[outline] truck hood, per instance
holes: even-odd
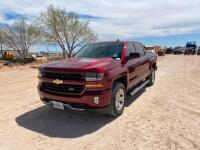
[[[41,66],[40,69],[40,70],[49,71],[58,71],[81,72],[89,72],[87,71],[96,72],[103,72],[107,70],[111,69],[120,65],[121,65],[121,61],[119,60],[115,60],[111,58],[96,58],[92,59],[86,58],[67,58],[69,59],[65,59],[58,61],[45,65]]]

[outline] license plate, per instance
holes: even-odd
[[[54,101],[52,101],[53,107],[58,109],[62,109],[63,111],[64,107],[63,103]]]

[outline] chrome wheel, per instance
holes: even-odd
[[[116,93],[115,100],[115,105],[117,110],[120,111],[121,111],[122,107],[123,109],[125,96],[124,90],[120,88]]]

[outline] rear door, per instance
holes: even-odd
[[[140,53],[140,57],[138,61],[138,71],[137,69],[138,73],[138,78],[140,81],[146,78],[150,73],[150,63],[147,56],[143,46],[141,43],[135,42],[134,41],[134,45],[136,52]]]

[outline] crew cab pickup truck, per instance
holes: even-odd
[[[191,55],[189,54],[195,55],[197,50],[197,47],[196,42],[187,42],[186,44],[186,48],[184,54],[185,55]]]
[[[119,116],[123,112],[127,94],[133,95],[146,85],[153,85],[155,80],[155,71],[157,68],[157,55],[153,53],[146,53],[141,42],[121,41],[113,41],[111,42],[104,42],[88,44],[84,47],[72,58],[65,59],[45,65],[43,65],[39,68],[39,72],[38,76],[39,80],[38,91],[41,99],[43,103],[53,106],[54,108],[65,109],[69,108],[73,110],[100,110],[114,116]]]

